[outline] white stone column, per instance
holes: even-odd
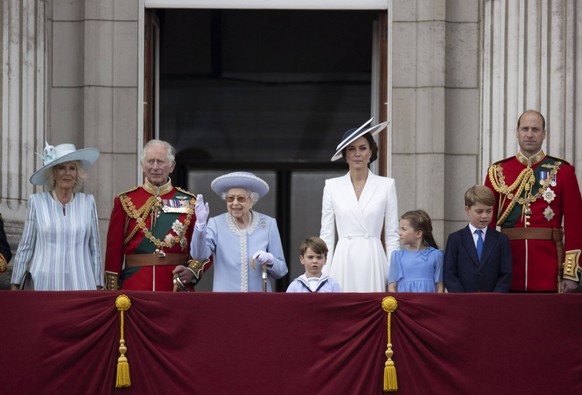
[[[0,7],[0,26],[2,33],[2,39],[0,45],[1,69],[0,92],[0,210],[4,218],[9,240],[14,249],[15,241],[20,235],[26,212],[26,201],[34,189],[28,180],[36,167],[37,159],[35,152],[42,151],[45,120],[45,98],[46,64],[45,35],[46,1],[23,0],[19,1],[3,1]]]
[[[393,67],[392,94],[392,176],[396,182],[399,216],[407,211],[421,208],[427,211],[432,218],[434,233],[438,243],[442,243],[444,230],[445,158],[445,94],[446,8],[444,2],[436,1],[425,2],[425,7],[418,7],[416,2],[404,2],[398,1],[393,4],[392,50],[390,54]]]
[[[484,178],[488,164],[514,154],[518,150],[515,134],[518,116],[526,109],[538,109],[546,118],[547,136],[544,149],[548,154],[563,158],[578,167],[582,166],[582,139],[574,137],[582,135],[582,41],[578,39],[580,26],[582,26],[582,6],[575,0],[550,1],[528,0],[513,1],[505,0],[484,0],[483,4],[482,43],[482,127],[481,131],[482,141],[481,174]]]

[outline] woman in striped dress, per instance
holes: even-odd
[[[49,191],[34,194],[29,197],[27,215],[21,240],[15,256],[11,285],[11,289],[18,289],[28,271],[36,290],[91,290],[102,289],[104,280],[96,205],[93,195],[78,192],[86,176],[86,171],[98,158],[99,152],[96,148],[76,149],[73,144],[62,144],[54,147],[47,144],[43,154],[43,167],[31,176],[30,182],[35,185],[45,185]]]

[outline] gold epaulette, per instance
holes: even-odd
[[[571,164],[567,161],[561,158],[556,157],[554,156],[546,155],[547,158],[550,158],[556,161],[558,161],[562,164],[570,165]]]
[[[190,196],[195,199],[196,199],[196,195],[190,192],[179,187],[175,187],[175,189],[182,193]]]
[[[576,250],[566,251],[565,256],[565,260],[563,264],[563,278],[577,282],[578,282],[580,278],[579,274],[582,270],[579,264],[579,260],[581,253],[581,249]]]
[[[514,158],[513,155],[512,157],[508,157],[500,160],[493,163],[492,166],[494,165],[498,165],[508,161]]]
[[[117,196],[120,197],[125,194],[132,192],[140,188],[140,186],[137,186],[127,191],[119,193]]]

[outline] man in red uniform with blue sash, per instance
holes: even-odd
[[[582,246],[582,227],[580,223],[582,216],[582,200],[574,167],[565,161],[545,154],[541,148],[546,135],[545,120],[542,114],[529,109],[518,118],[517,137],[520,149],[517,155],[498,162],[489,167],[485,185],[493,190],[496,200],[493,216],[492,226],[496,226],[509,237],[512,251],[513,273],[511,290],[515,292],[570,292],[576,289],[579,281],[580,267],[579,262]]]
[[[162,291],[172,291],[174,287],[174,272],[183,272],[175,269],[180,266],[190,267],[196,279],[200,278],[201,270],[200,263],[190,259],[189,254],[191,237],[196,218],[194,210],[196,199],[191,193],[173,186],[169,177],[175,166],[174,148],[166,142],[158,140],[151,140],[145,145],[141,163],[145,177],[144,184],[129,191],[122,193],[115,198],[109,224],[105,264],[107,289],[120,289]],[[190,273],[180,274],[188,283],[192,277]]]

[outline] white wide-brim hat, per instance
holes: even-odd
[[[372,118],[357,129],[353,128],[346,131],[343,136],[341,141],[338,145],[336,149],[336,153],[332,156],[331,161],[335,161],[342,157],[342,150],[355,140],[367,133],[369,133],[374,136],[383,130],[386,126],[388,122],[384,122],[377,125],[371,126],[367,126],[372,122],[373,118]]]
[[[43,159],[43,166],[34,173],[30,178],[30,182],[35,185],[44,185],[47,179],[45,174],[56,165],[72,161],[79,161],[82,167],[86,170],[97,160],[100,154],[99,150],[95,148],[86,148],[77,150],[74,144],[62,144],[55,146],[51,146],[47,142],[42,155],[38,155]]]
[[[252,192],[256,192],[259,196],[260,199],[267,194],[269,190],[269,185],[263,180],[252,173],[248,172],[233,172],[218,177],[212,181],[211,188],[217,195],[222,197],[222,195],[232,188],[241,188],[249,190]]]

